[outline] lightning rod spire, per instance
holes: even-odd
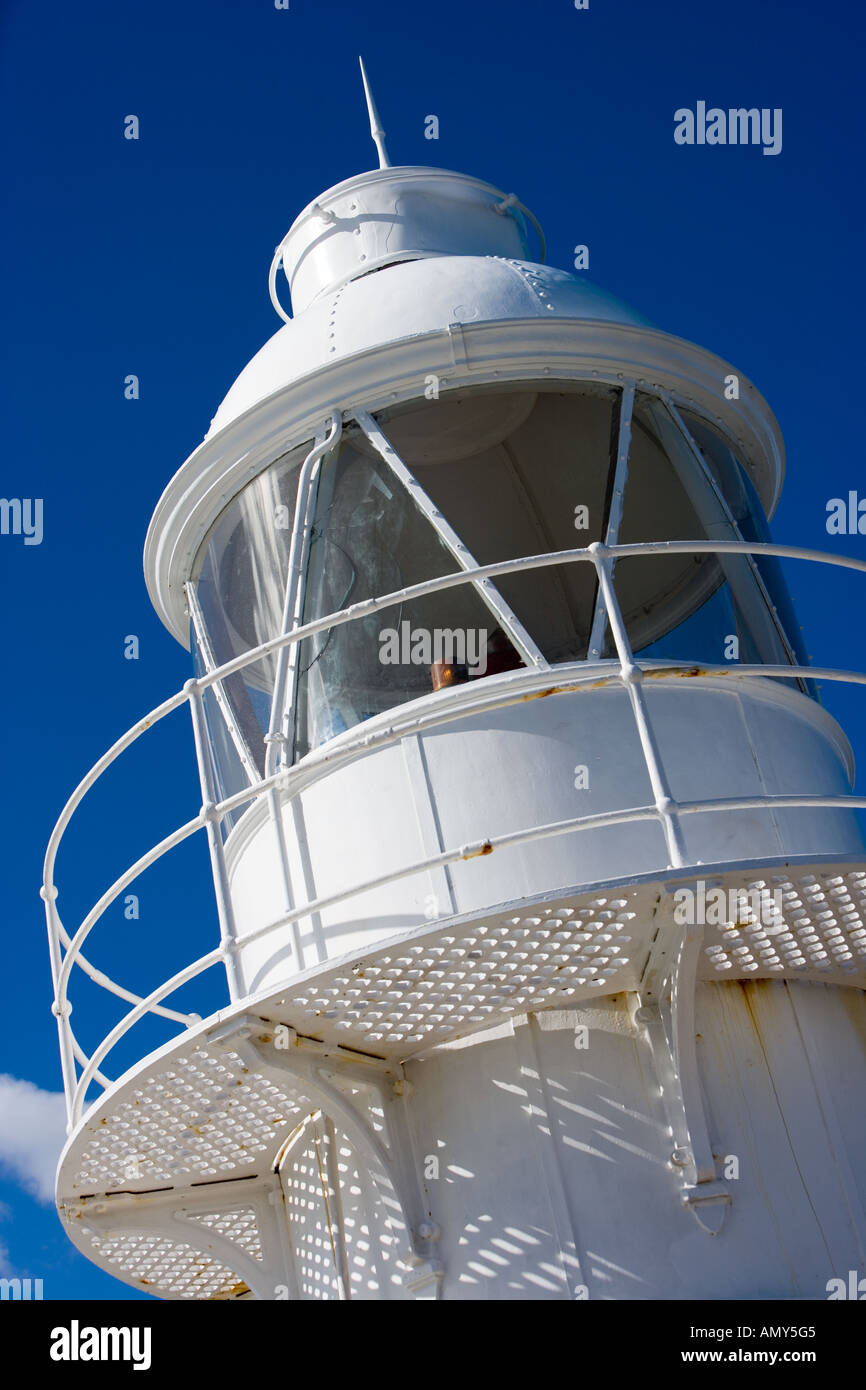
[[[369,116],[371,133],[378,152],[380,168],[390,168],[391,165],[384,142],[385,132],[381,125],[379,114],[372,94],[363,58],[359,56],[362,77]]]

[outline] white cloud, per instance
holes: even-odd
[[[31,1082],[0,1073],[0,1164],[9,1170],[23,1187],[40,1201],[47,1204],[53,1202],[55,1171],[59,1155],[65,1141],[66,1116],[63,1093],[44,1091]]]

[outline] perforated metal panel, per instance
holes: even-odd
[[[840,979],[853,983],[863,981],[866,974],[866,871],[855,870],[844,874],[817,875],[813,873],[798,875],[778,874],[746,881],[745,888],[771,895],[781,894],[782,912],[771,914],[770,923],[758,921],[754,913],[746,909],[739,922],[713,932],[704,950],[714,973],[735,977],[801,975]]]
[[[187,1045],[187,1050],[137,1083],[128,1083],[95,1125],[87,1114],[80,1131],[82,1144],[69,1194],[117,1189],[135,1190],[145,1187],[240,1174],[273,1153],[303,1104],[302,1093],[250,1072],[236,1051]]]
[[[337,1228],[336,1195],[326,1172],[326,1158],[322,1151],[328,1140],[317,1123],[312,1122],[306,1125],[283,1165],[282,1174],[293,1255],[301,1296],[313,1300],[332,1300],[340,1297],[337,1246],[340,1236]]]
[[[644,892],[642,905],[637,890],[615,895],[583,895],[582,899],[520,915],[509,912],[456,928],[432,925],[422,936],[371,952],[347,966],[322,971],[279,997],[298,1029],[382,1056],[405,1056],[513,1014],[561,1004],[588,994],[612,992],[636,985],[647,942],[633,937],[630,930],[639,906],[651,914],[657,897]]]
[[[255,1209],[251,1207],[237,1207],[229,1210],[218,1210],[205,1213],[186,1214],[183,1219],[198,1224],[230,1241],[249,1257],[261,1262],[264,1258],[261,1238]]]
[[[248,1292],[247,1285],[228,1267],[199,1250],[195,1246],[150,1233],[130,1232],[108,1236],[94,1234],[92,1238],[94,1257],[114,1273],[163,1296],[185,1299],[210,1299],[235,1296]]]

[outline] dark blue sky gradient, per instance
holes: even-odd
[[[356,54],[364,52],[394,163],[433,164],[477,175],[519,195],[546,227],[549,263],[570,269],[575,243],[590,245],[590,276],[664,329],[716,351],[752,378],[777,413],[788,447],[788,479],[773,529],[777,539],[866,557],[866,537],[828,537],[826,500],[866,486],[863,462],[863,30],[860,4],[788,0],[594,0],[580,13],[570,0],[442,0],[426,5],[293,0],[287,12],[267,1],[37,4],[7,0],[2,16],[2,124],[6,170],[3,496],[44,497],[45,537],[38,547],[0,536],[5,668],[5,982],[1,1070],[56,1091],[60,1083],[39,885],[44,844],[68,793],[114,738],[189,677],[189,660],[151,613],[140,568],[145,529],[163,486],[201,439],[220,400],[247,360],[278,327],[265,282],[273,249],[301,207],[330,185],[377,163],[367,127]],[[58,863],[61,915],[72,926],[127,864],[200,805],[191,741],[183,713],[130,755],[79,815]],[[129,924],[115,904],[91,941],[95,959],[135,988],[148,987],[218,940],[203,840],[155,870],[141,885],[141,921]],[[52,1213],[3,1180],[0,1239],[17,1271],[45,1279],[46,1297],[137,1297],[74,1254]],[[826,664],[863,668],[862,614],[866,577],[789,565],[787,571],[810,653]],[[783,153],[768,158],[757,148],[675,146],[673,111],[696,104],[784,108]],[[866,748],[863,696],[851,688],[824,691],[862,759]],[[75,1021],[86,1046],[101,1037],[79,990]],[[141,400],[123,400],[125,374],[141,377]],[[141,141],[123,139],[123,117],[140,116]],[[140,636],[140,661],[123,660],[123,638]],[[440,116],[440,141],[424,140],[424,117]]]

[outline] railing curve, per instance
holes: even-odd
[[[145,1014],[155,1014],[189,1028],[201,1019],[166,1007],[162,1001],[203,972],[222,962],[234,986],[235,941],[220,827],[227,814],[278,790],[287,801],[336,769],[410,733],[523,700],[537,687],[563,690],[589,684],[620,684],[628,693],[654,798],[648,805],[569,819],[453,848],[289,911],[245,938],[243,944],[346,899],[428,869],[535,840],[602,826],[648,820],[659,821],[666,837],[671,868],[686,866],[680,819],[683,815],[768,807],[866,808],[866,798],[852,796],[766,796],[677,803],[671,794],[642,690],[645,674],[664,681],[698,669],[694,663],[635,660],[612,581],[617,559],[662,554],[764,554],[866,572],[866,562],[813,549],[762,542],[705,540],[592,545],[467,568],[361,602],[288,631],[190,681],[123,734],[83,778],[65,805],[47,845],[41,894],[46,913],[64,1084],[70,1127],[80,1122],[89,1084],[111,1085],[98,1067],[114,1046]],[[572,563],[593,563],[598,577],[599,594],[616,649],[616,658],[584,661],[577,672],[554,666],[528,668],[495,680],[436,692],[436,701],[420,712],[413,705],[396,707],[372,734],[361,723],[286,770],[275,772],[222,800],[217,800],[201,703],[204,691],[247,666],[311,636],[415,598],[525,570]],[[190,706],[203,796],[201,811],[146,852],[103,893],[72,936],[65,931],[56,907],[55,863],[60,843],[76,809],[105,771],[140,737],[185,703]],[[150,865],[202,828],[208,833],[221,929],[221,944],[143,996],[128,990],[94,967],[81,952],[85,941],[112,902]],[[88,1057],[70,1027],[69,979],[76,965],[95,983],[133,1006]],[[701,674],[866,684],[866,673],[788,664],[699,664]]]

